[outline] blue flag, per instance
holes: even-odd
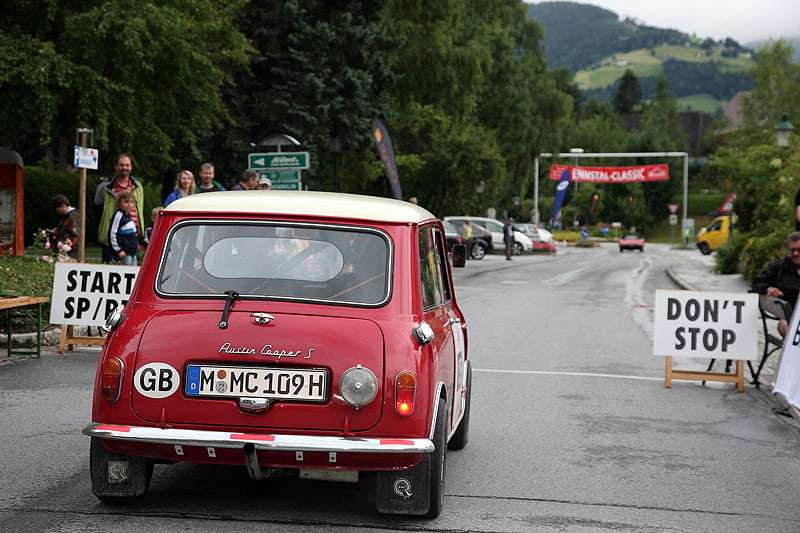
[[[555,202],[553,212],[550,223],[551,227],[554,225],[570,183],[570,170],[566,168],[563,172],[557,184]]]

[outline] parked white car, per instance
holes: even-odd
[[[516,231],[517,230],[523,233],[533,241],[537,241],[553,243],[553,236],[551,232],[532,223],[515,223],[514,226]]]
[[[456,225],[460,227],[464,221],[469,220],[487,229],[492,235],[492,242],[494,250],[504,250],[505,246],[503,238],[503,223],[495,219],[484,217],[462,216],[452,216],[450,217],[445,217],[444,220],[457,223]],[[518,231],[514,231],[514,242],[513,253],[517,255],[531,251],[533,246],[530,238],[524,234]]]

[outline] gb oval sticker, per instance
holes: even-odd
[[[156,362],[147,364],[139,368],[134,376],[134,385],[136,390],[145,397],[157,399],[165,398],[171,395],[177,391],[180,384],[179,372],[169,364]]]

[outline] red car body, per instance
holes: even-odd
[[[284,475],[355,482],[360,473],[377,472],[377,507],[380,512],[437,516],[443,503],[446,448],[462,448],[467,442],[471,382],[466,321],[456,301],[451,267],[463,265],[463,249],[450,262],[442,224],[426,210],[405,202],[354,195],[279,191],[205,193],[176,201],[160,213],[128,304],[107,321],[108,334],[98,366],[90,424],[83,431],[91,437],[92,492],[104,502],[140,497],[148,490],[154,464],[184,461],[245,466],[253,478]]]
[[[644,251],[645,239],[641,234],[635,233],[626,233],[618,240],[620,252],[622,252],[625,250],[638,250],[642,253]]]

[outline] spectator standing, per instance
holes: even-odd
[[[58,216],[58,221],[57,226],[50,231],[51,250],[56,254],[59,248],[57,244],[62,243],[70,247],[68,253],[70,257],[74,258],[77,254],[77,248],[80,231],[80,215],[76,208],[71,206],[69,199],[65,195],[59,194],[53,197],[51,202],[54,209]]]
[[[180,198],[194,194],[197,187],[194,176],[189,170],[182,170],[178,173],[174,190],[168,195],[163,204],[164,208],[171,203]]]
[[[144,241],[145,247],[149,245],[151,235],[152,233],[153,227],[152,225],[145,228]],[[164,208],[159,206],[152,209],[151,214],[151,221],[154,225],[156,219],[160,213]]]
[[[231,188],[231,190],[252,190],[257,188],[258,182],[258,174],[255,170],[251,169],[246,169],[242,175],[241,181]]]
[[[102,263],[109,263],[115,261],[115,256],[110,245],[109,229],[117,208],[117,199],[119,194],[124,191],[130,191],[133,195],[133,204],[129,210],[128,214],[132,220],[138,235],[144,235],[144,219],[140,216],[144,205],[144,187],[132,175],[133,168],[131,158],[126,154],[119,154],[115,162],[115,174],[102,190],[103,200],[103,208],[98,229],[98,239],[102,246]]]
[[[505,252],[507,260],[512,260],[512,256],[514,241],[514,232],[513,225],[514,219],[510,217],[506,222],[503,227],[503,238],[505,246]]]
[[[215,180],[215,168],[213,164],[209,162],[204,162],[200,167],[199,176],[200,182],[196,189],[196,193],[221,191],[225,191],[226,189],[222,184]]]
[[[272,186],[272,184],[270,179],[266,177],[262,177],[258,179],[258,189],[261,190],[271,190]]]
[[[753,292],[784,300],[793,308],[796,303],[800,289],[800,230],[790,234],[788,241],[789,254],[782,258],[771,262],[764,271],[755,276],[752,283]],[[785,335],[788,325],[785,320],[781,320],[778,327],[781,334]]]
[[[109,230],[109,241],[114,255],[123,265],[137,266],[138,235],[136,224],[130,214],[135,204],[133,192],[126,190],[119,193],[117,197],[117,208],[114,213]]]
[[[467,219],[462,226],[460,231],[462,240],[467,248],[467,257],[471,257],[472,248],[473,244],[473,238],[474,236],[471,221]]]

